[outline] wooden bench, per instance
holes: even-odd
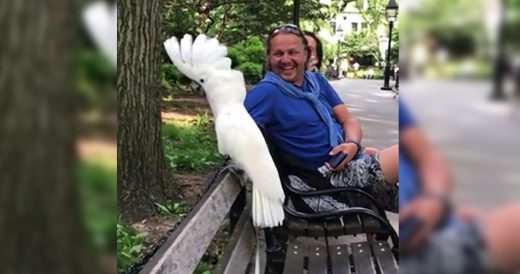
[[[250,210],[246,203],[246,189],[237,177],[231,173],[224,173],[214,182],[196,205],[146,264],[139,273],[169,273],[188,274],[194,271],[229,212],[231,236],[224,253],[213,273],[246,273],[250,259],[254,255],[255,240],[255,231],[251,223]]]
[[[315,222],[299,218],[297,213],[285,210],[287,217],[283,227],[275,229],[265,229],[265,233],[260,233],[262,249],[267,251],[261,253],[261,273],[277,273],[292,274],[307,273],[357,273],[361,274],[384,273],[397,273],[397,262],[387,241],[366,241],[367,237],[342,236],[348,234],[361,234],[368,231],[381,232],[381,226],[375,223],[366,216],[356,215],[348,216],[340,225],[336,219],[323,222]],[[225,273],[237,274],[254,273],[253,260],[256,249],[256,232],[251,223],[250,212],[246,189],[238,177],[231,173],[222,174],[214,181],[202,198],[138,273],[175,273],[184,274],[193,273],[224,220],[229,216],[230,222],[230,237],[224,252],[213,272],[214,274]],[[279,237],[273,237],[275,230],[281,233],[282,242]]]

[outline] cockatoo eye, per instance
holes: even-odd
[[[200,82],[203,83],[204,83],[204,79],[200,79]]]

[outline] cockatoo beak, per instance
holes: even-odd
[[[190,85],[191,91],[199,95],[204,95],[204,91],[205,92],[203,88],[200,84],[195,81],[191,81]]]

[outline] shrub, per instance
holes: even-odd
[[[255,36],[256,37],[251,37],[228,48],[228,55],[232,61],[232,67],[237,69],[243,72],[245,79],[247,83],[255,83],[261,79],[263,70],[264,58],[265,50],[262,42],[260,38]]]
[[[250,62],[240,64],[237,69],[241,71],[244,75],[247,84],[248,83],[255,83],[261,79],[262,78],[262,74],[263,66],[260,64],[258,64]]]

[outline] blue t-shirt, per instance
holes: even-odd
[[[406,152],[406,149],[402,144],[399,149],[399,207],[403,206],[410,201],[417,195],[419,188],[419,181],[416,167],[411,161],[409,157]],[[416,126],[415,122],[412,116],[409,112],[405,104],[400,100],[399,105],[399,131],[402,133],[408,128]]]
[[[329,133],[328,128],[317,112],[307,100],[289,95],[282,92],[278,87],[271,83],[265,82],[260,82],[250,90],[247,94],[244,104],[250,114],[257,124],[263,125],[272,137],[276,144],[276,148],[282,153],[287,153],[295,157],[299,160],[309,169],[316,169],[325,163],[330,157],[328,154],[332,148],[329,142]],[[320,89],[319,100],[325,105],[331,116],[339,132],[343,133],[342,126],[338,123],[333,114],[332,108],[343,103],[336,92],[323,76],[316,73]],[[304,92],[310,92],[310,84],[305,80],[301,89]]]

